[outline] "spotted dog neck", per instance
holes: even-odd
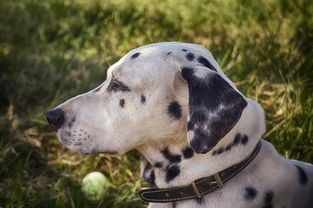
[[[244,160],[252,152],[265,130],[264,122],[264,118],[260,118],[257,112],[262,109],[253,101],[248,99],[249,100],[249,104],[242,114],[248,114],[241,117],[246,119],[240,119],[236,126],[210,151],[205,154],[196,154],[189,146],[185,137],[180,133],[180,137],[168,138],[161,141],[143,145],[137,149],[146,157],[147,161],[143,168],[143,177],[151,186],[155,186],[159,188],[163,188],[187,185],[200,178],[215,174],[231,166]]]

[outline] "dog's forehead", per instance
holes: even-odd
[[[117,77],[144,77],[154,79],[158,77],[166,72],[168,76],[173,72],[174,66],[170,67],[170,63],[169,58],[167,54],[169,50],[174,50],[173,46],[160,44],[152,44],[141,47],[137,48],[131,51],[124,56],[117,62],[111,66],[108,70],[107,75],[108,78],[112,76]]]
[[[165,42],[161,43],[156,43],[140,47],[133,50],[128,53],[108,69],[108,78],[113,74],[117,76],[138,77],[157,80],[160,79],[171,79],[176,72],[183,66],[192,67],[202,65],[213,68],[218,73],[226,80],[229,81],[222,71],[210,52],[205,48],[199,45],[195,44],[176,42]]]
[[[110,67],[109,71],[125,71],[124,68],[129,68],[133,66],[138,66],[142,65],[142,67],[147,66],[156,65],[161,62],[159,61],[165,60],[164,52],[168,49],[174,49],[170,47],[172,45],[164,44],[152,44],[144,46],[132,50],[122,57],[120,60]]]

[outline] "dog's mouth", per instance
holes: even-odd
[[[118,154],[118,152],[113,150],[98,150],[94,149],[89,151],[87,150],[81,149],[81,148],[79,149],[73,149],[73,150],[85,155],[92,155],[101,154],[116,155]]]
[[[113,155],[117,155],[118,152],[116,151],[108,150],[106,151],[101,151],[97,153],[102,154],[106,154]]]
[[[86,155],[104,154],[113,155],[117,155],[119,151],[113,150],[108,149],[110,150],[104,148],[104,150],[98,147],[99,148],[90,145],[91,142],[87,142],[93,139],[88,134],[83,131],[70,131],[66,129],[62,130],[60,129],[57,135],[58,138],[60,142],[68,148],[79,153]]]

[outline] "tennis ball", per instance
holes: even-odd
[[[100,172],[91,172],[84,177],[82,181],[82,191],[87,199],[91,200],[92,201],[98,201],[102,199],[107,191],[108,191],[109,186],[109,182],[107,178]]]

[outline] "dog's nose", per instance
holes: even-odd
[[[46,115],[47,120],[52,128],[56,131],[63,125],[65,120],[64,113],[61,109],[55,109],[48,111]]]

